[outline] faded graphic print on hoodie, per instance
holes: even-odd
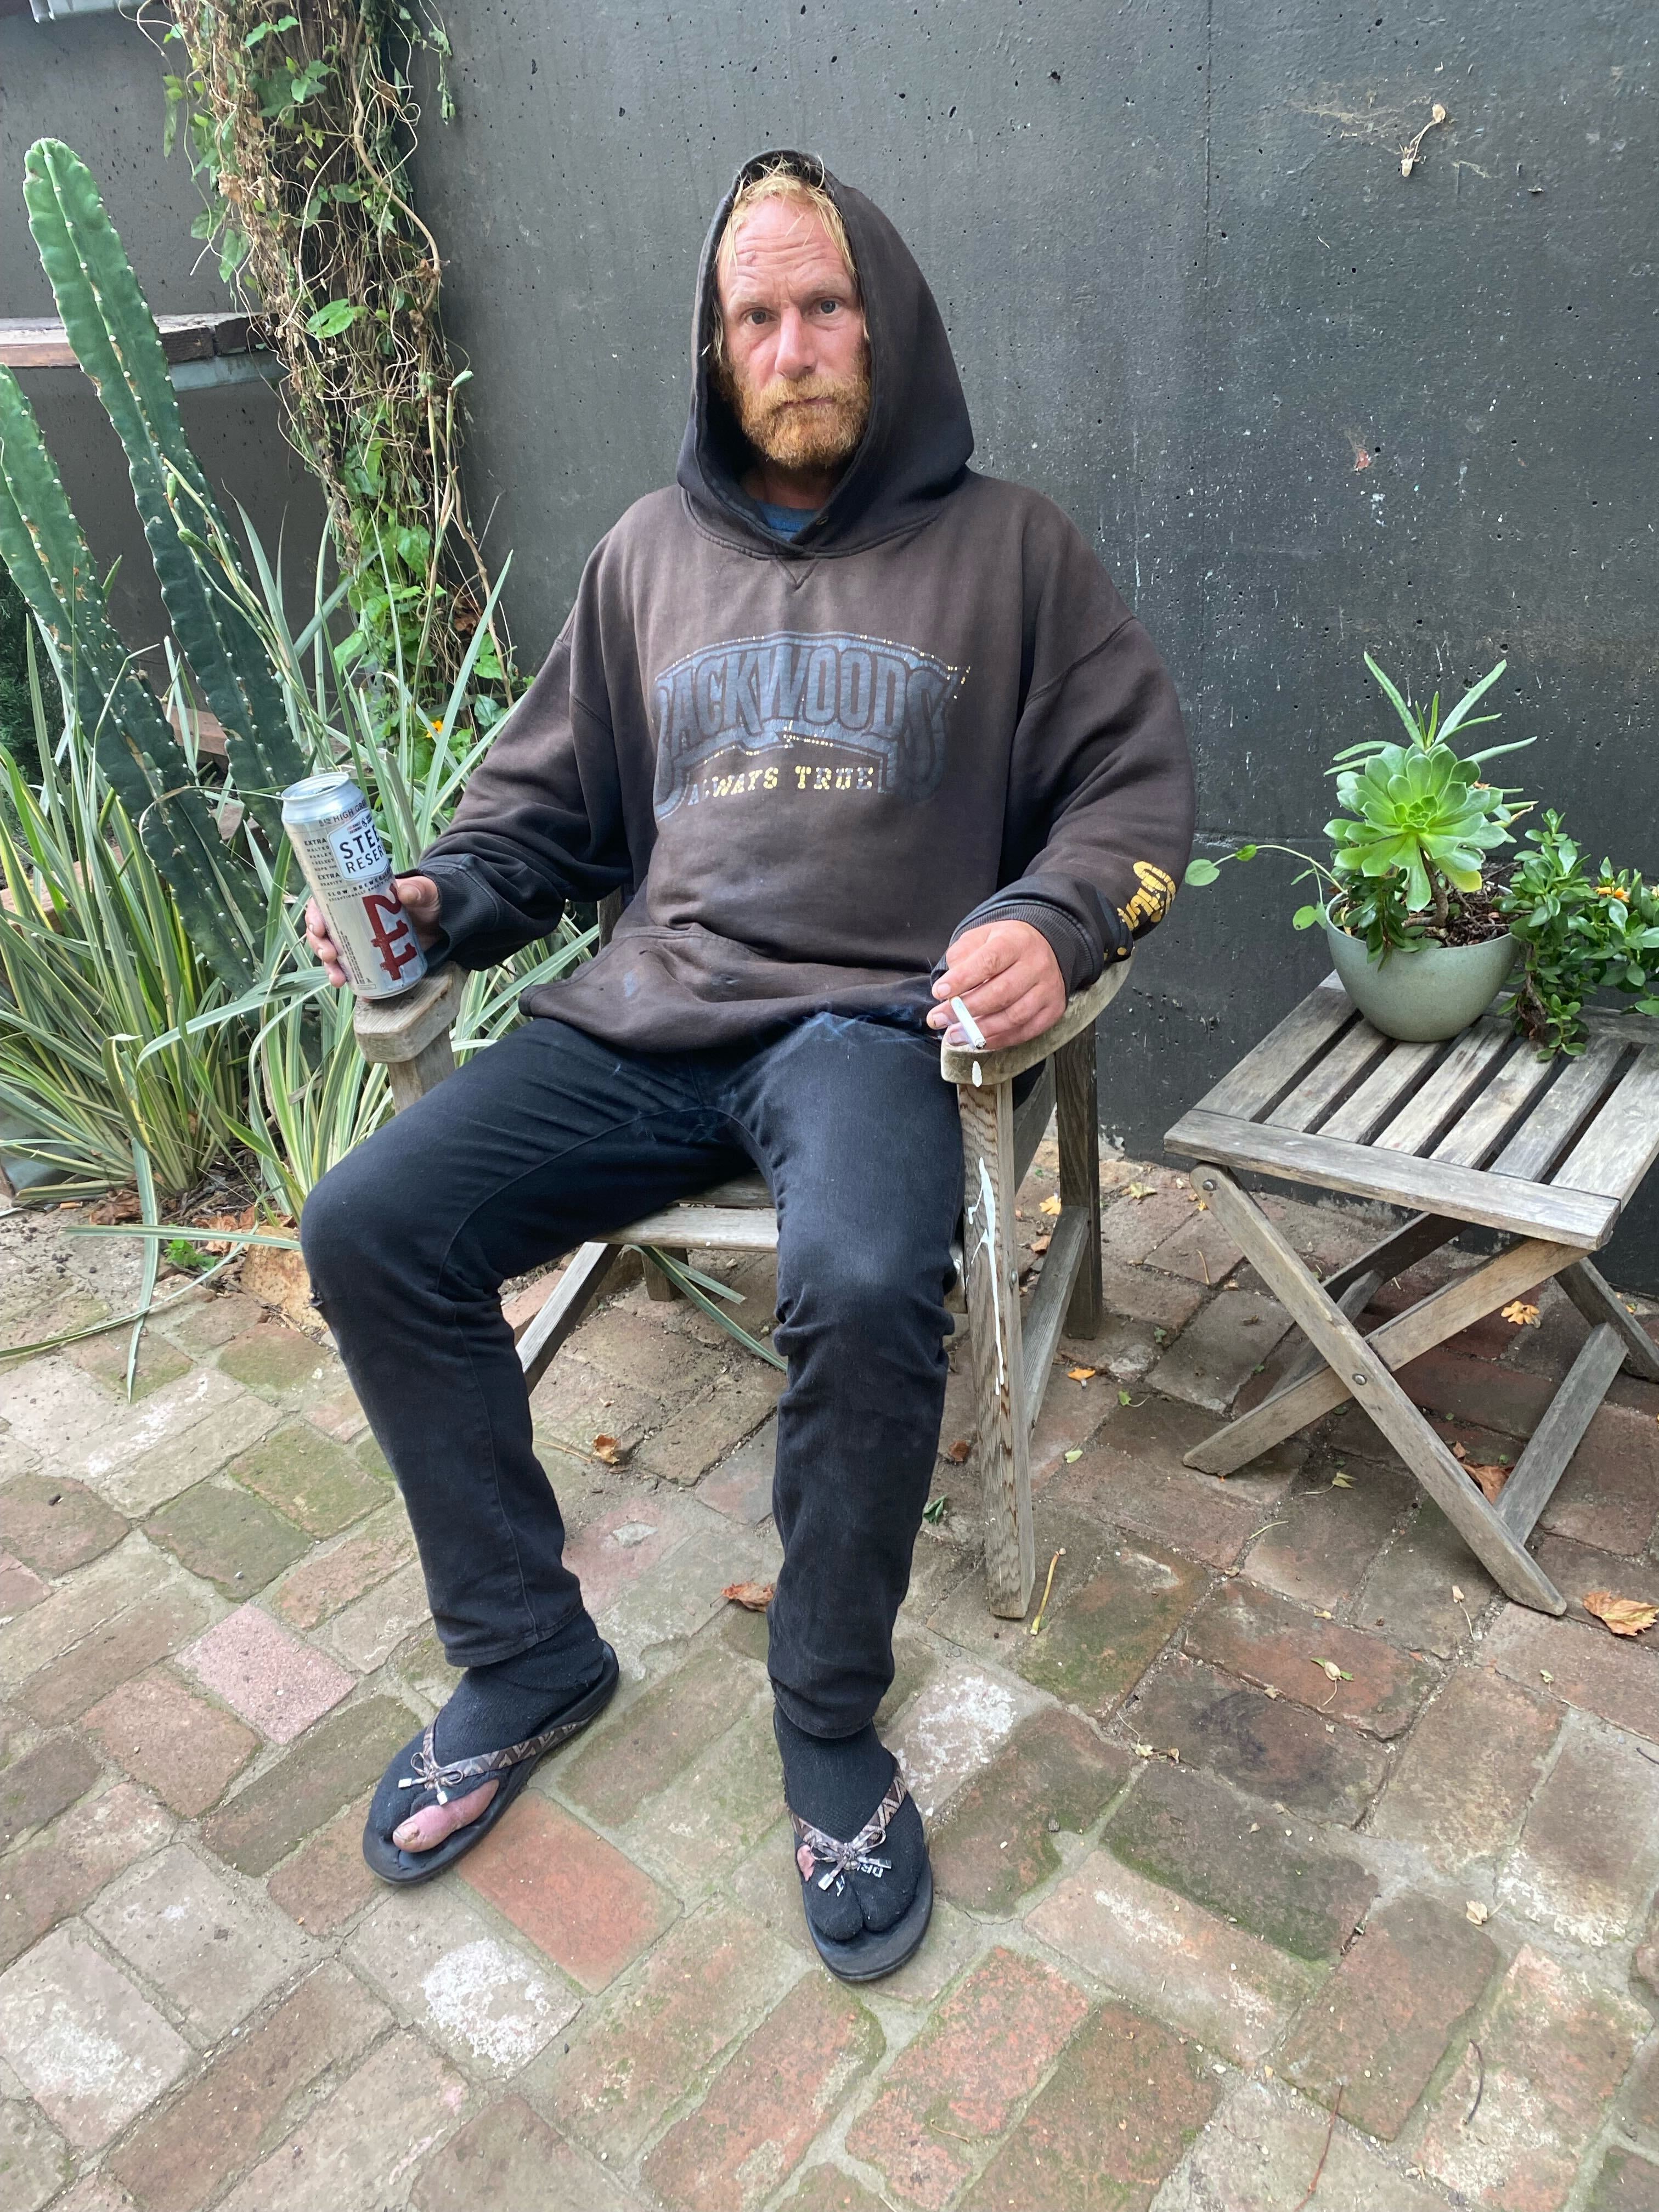
[[[872,407],[865,437],[825,508],[793,540],[774,532],[740,483],[749,452],[708,362],[716,311],[714,254],[732,196],[717,211],[702,255],[694,318],[692,405],[673,485],[634,504],[592,554],[565,629],[475,775],[450,829],[419,863],[441,888],[440,957],[484,967],[549,932],[566,903],[623,890],[628,905],[610,945],[571,976],[526,993],[526,1012],[556,1016],[619,1047],[667,1051],[739,1042],[822,1009],[920,1024],[931,1005],[930,977],[955,934],[999,914],[1030,921],[1048,939],[1074,993],[1164,915],[1188,856],[1194,818],[1191,769],[1175,690],[1151,641],[1074,525],[1042,495],[971,471],[972,428],[939,313],[921,271],[890,222],[863,196],[799,156],[841,210],[856,263],[871,349]]]

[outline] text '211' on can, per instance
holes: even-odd
[[[344,771],[318,774],[287,787],[283,795],[282,813],[284,826],[321,909],[350,987],[361,1000],[385,1000],[409,990],[426,972],[426,959],[396,889],[392,867],[365,795]]]

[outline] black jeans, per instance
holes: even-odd
[[[961,1200],[961,1147],[954,1091],[939,1079],[936,1042],[898,1026],[820,1014],[757,1046],[672,1054],[622,1053],[553,1019],[525,1023],[355,1150],[316,1186],[303,1212],[302,1242],[314,1286],[359,1398],[404,1494],[444,1650],[457,1667],[501,1662],[560,1630],[582,1604],[579,1583],[562,1562],[565,1533],[556,1497],[534,1454],[528,1396],[497,1293],[503,1279],[754,1164],[769,1181],[779,1214],[779,1323],[774,1340],[790,1370],[779,1412],[773,1510],[786,1555],[770,1613],[769,1668],[782,1710],[801,1729],[826,1738],[852,1734],[871,1718],[892,1676],[891,1635],[930,1482],[943,1407],[949,1243]]]

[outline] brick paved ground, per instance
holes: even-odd
[[[1064,1547],[1042,1634],[991,1620],[981,1599],[973,1465],[939,1462],[948,1517],[923,1537],[884,1720],[931,1824],[940,1901],[924,1952],[892,1981],[855,1995],[819,1972],[805,1944],[769,1736],[763,1621],[723,1604],[721,1586],[775,1568],[767,1504],[775,1379],[692,1312],[627,1293],[585,1327],[538,1395],[538,1428],[594,1607],[623,1659],[624,1688],[601,1727],[550,1763],[465,1873],[404,1896],[376,1889],[356,1850],[365,1797],[384,1760],[447,1690],[402,1511],[332,1356],[236,1293],[198,1296],[149,1331],[131,1406],[118,1337],[0,1370],[0,2191],[6,2211],[794,2211],[1415,2212],[1450,2205],[1655,2212],[1659,2206],[1659,1648],[1615,1642],[1577,1607],[1588,1589],[1659,1596],[1659,1392],[1620,1382],[1545,1517],[1538,1548],[1575,1609],[1559,1623],[1507,1605],[1352,1412],[1224,1485],[1186,1471],[1182,1452],[1297,1341],[1179,1177],[1112,1162],[1105,1231],[1111,1318],[1095,1345],[1067,1346],[1036,1437],[1041,1559]],[[1416,1392],[1477,1460],[1515,1454],[1582,1332],[1565,1304],[1546,1298],[1539,1329],[1489,1322],[1410,1374]],[[0,1340],[16,1343],[113,1309],[131,1288],[132,1255],[16,1213],[0,1222]],[[1357,1216],[1281,1206],[1288,1233],[1327,1267],[1366,1237]],[[972,1437],[967,1378],[956,1375],[941,1444]],[[766,1270],[744,1265],[745,1320],[765,1325]],[[1025,1235],[1036,1237],[1051,1174],[1024,1194]],[[632,1451],[622,1469],[592,1456],[601,1431]]]

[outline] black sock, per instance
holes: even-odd
[[[850,1841],[870,1820],[892,1782],[896,1763],[870,1723],[850,1737],[832,1740],[809,1736],[775,1708],[775,1729],[783,1765],[787,1802],[793,1812],[837,1840]],[[838,1887],[820,1887],[823,1867],[803,1888],[806,1913],[815,1929],[830,1940],[849,1941],[866,1928],[879,1931],[896,1923],[914,1899],[927,1856],[921,1819],[913,1800],[907,1797],[890,1822],[884,1842],[873,1848],[872,1856],[889,1861],[890,1870],[880,1875],[851,1872]]]
[[[552,1636],[507,1661],[467,1669],[438,1717],[434,1730],[434,1751],[441,1764],[501,1750],[536,1735],[598,1682],[604,1668],[603,1646],[591,1618],[584,1609]]]

